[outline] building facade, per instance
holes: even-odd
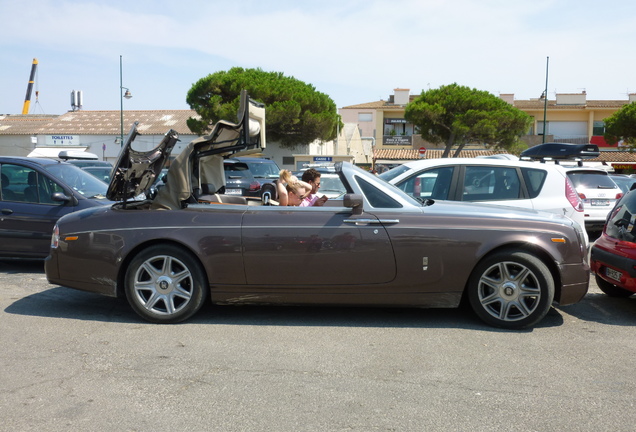
[[[604,162],[636,162],[636,155],[624,151],[616,146],[611,146],[603,139],[605,119],[626,105],[636,101],[636,94],[629,94],[627,100],[587,100],[586,91],[574,94],[557,94],[554,100],[546,100],[542,98],[527,100],[516,100],[513,94],[500,94],[501,98],[531,116],[533,121],[530,131],[520,138],[530,146],[547,142],[596,143],[602,151],[601,158]],[[415,126],[404,119],[405,107],[419,95],[411,95],[409,89],[397,88],[388,99],[344,107],[338,110],[344,122],[356,124],[362,137],[371,137],[374,141],[374,161],[382,161],[386,163],[403,161],[411,159],[439,157],[442,146],[425,142],[417,132]],[[479,150],[486,151],[479,143],[466,147],[467,155]],[[544,116],[545,118],[545,140],[543,135],[544,131]]]
[[[122,115],[121,111],[80,111],[70,111],[61,115],[0,115],[0,155],[8,156],[55,157],[63,150],[85,151],[97,155],[99,159],[113,163],[117,160],[121,147],[121,139]],[[275,160],[279,166],[292,170],[298,169],[299,164],[314,163],[329,163],[345,160],[360,164],[371,164],[372,156],[372,147],[370,141],[361,140],[357,125],[351,124],[344,127],[336,140],[326,142],[318,140],[310,144],[299,145],[294,148],[282,148],[275,143],[269,142],[265,150],[260,156]],[[135,139],[134,148],[140,151],[148,151],[156,147],[168,130],[173,129],[179,134],[179,141],[172,151],[172,156],[177,156],[187,144],[198,137],[190,131],[187,125],[187,118],[198,117],[196,111],[186,110],[123,111],[123,134],[126,135],[134,122],[138,122],[139,136]]]

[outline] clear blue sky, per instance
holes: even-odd
[[[123,84],[134,96],[124,102],[125,109],[187,109],[186,92],[200,77],[236,66],[281,72],[313,85],[317,90],[330,96],[338,107],[385,99],[397,88],[408,88],[414,93],[454,82],[494,93],[514,93],[517,99],[539,98],[545,87],[546,57],[550,57],[548,94],[587,91],[588,99],[627,99],[627,92],[636,93],[636,3],[632,0],[609,1],[571,0],[325,0],[311,2],[254,0],[156,0],[0,0],[0,114],[21,114],[33,58],[39,61],[30,114],[61,114],[70,109],[70,90],[83,90],[85,110],[119,110],[119,56],[123,55]]]

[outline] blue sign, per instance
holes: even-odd
[[[326,156],[316,156],[313,158],[314,162],[332,162],[332,157]]]

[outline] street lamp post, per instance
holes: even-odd
[[[122,55],[120,55],[120,147],[123,147],[124,131],[123,107],[123,100],[124,98],[128,99],[132,98],[132,95],[128,88],[123,87],[122,61]],[[124,92],[125,89],[125,94]]]
[[[546,143],[547,119],[547,115],[548,93],[548,75],[549,61],[549,57],[547,57],[546,64],[546,83],[544,93],[545,96],[544,101],[543,124],[543,130],[542,143]]]

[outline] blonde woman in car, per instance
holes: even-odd
[[[279,172],[279,178],[277,182],[277,189],[279,205],[282,206],[299,206],[304,199],[312,192],[312,186],[309,184],[300,180],[292,174],[289,170],[284,169]]]

